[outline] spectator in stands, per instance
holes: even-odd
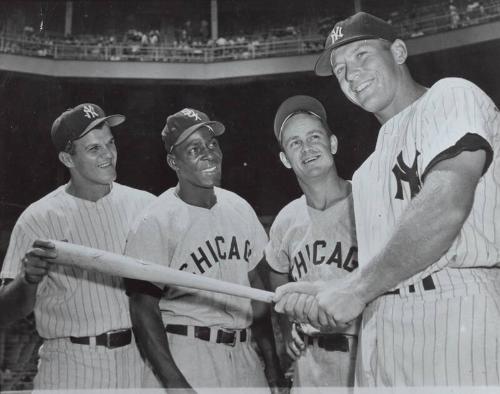
[[[454,3],[454,0],[450,0],[449,4],[450,24],[451,29],[455,29],[459,27],[460,17],[460,15],[456,6]]]

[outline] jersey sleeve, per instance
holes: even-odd
[[[251,217],[251,225],[253,228],[252,241],[251,245],[252,251],[249,257],[249,262],[248,271],[253,270],[262,259],[264,255],[264,252],[268,239],[266,232],[252,208]]]
[[[26,224],[24,219],[25,215],[22,215],[16,223],[11,234],[9,244],[0,275],[0,278],[15,278],[21,270],[21,260],[25,254],[32,246],[34,241],[39,238],[48,238],[38,233],[34,227],[32,228]]]
[[[495,131],[490,129],[491,117],[498,115],[495,105],[485,93],[470,81],[454,78],[443,83],[434,90],[427,101],[422,121],[422,128],[420,142],[417,138],[417,148],[422,156],[422,180],[428,173],[438,162],[457,156],[464,151],[484,150],[487,155],[483,173],[487,170],[492,160],[493,152],[492,145]]]
[[[271,227],[269,241],[266,247],[265,252],[266,260],[273,270],[282,273],[288,273],[290,264],[289,256],[285,247],[284,242],[284,230],[282,220],[281,222],[279,214]]]
[[[170,262],[168,247],[166,241],[162,239],[162,232],[159,224],[153,216],[151,215],[139,218],[128,234],[125,249],[125,255],[135,258],[154,263],[169,266]],[[154,283],[158,288],[163,289],[165,285],[161,283]],[[131,286],[127,286],[129,291]]]

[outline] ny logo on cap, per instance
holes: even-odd
[[[95,118],[96,118],[99,116],[97,112],[95,110],[93,106],[89,104],[90,105],[84,105],[83,110],[85,114],[84,116],[90,119]]]
[[[181,111],[182,114],[190,118],[194,118],[196,121],[200,121],[202,120],[196,112],[197,111],[191,110],[193,109],[188,109],[186,108]]]
[[[332,39],[332,44],[336,42],[338,40],[344,37],[343,33],[342,32],[342,26],[337,26],[331,31],[330,35],[331,41]]]

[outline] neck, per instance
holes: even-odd
[[[340,200],[344,199],[350,192],[350,186],[349,182],[338,176],[336,171],[330,171],[327,176],[305,181],[299,179],[299,184],[306,198],[307,204],[311,207],[318,210],[325,210],[332,206]]]
[[[419,99],[428,89],[414,81],[406,69],[407,76],[401,79],[402,82],[398,89],[398,92],[393,101],[394,103],[386,109],[375,115],[381,124],[386,123],[391,118],[399,113]]]
[[[175,190],[176,193],[181,200],[190,205],[209,209],[213,207],[217,202],[215,192],[213,186],[212,188],[190,187],[186,185],[179,182]]]
[[[66,189],[67,193],[78,198],[90,201],[95,202],[109,194],[111,190],[111,184],[105,185],[84,185],[76,182],[72,179],[69,183]]]

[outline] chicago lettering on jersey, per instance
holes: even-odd
[[[212,267],[213,265],[225,260],[243,260],[249,263],[249,258],[252,253],[249,240],[242,241],[237,239],[236,236],[232,236],[230,240],[226,240],[223,236],[217,236],[212,240],[207,240],[201,245],[196,248],[193,252],[189,253],[192,261],[182,264],[179,270],[187,270],[190,266],[194,271],[191,273],[204,273]]]
[[[324,252],[331,249],[327,247],[327,242],[324,240],[317,240],[312,243],[304,245],[298,253],[293,258],[291,273],[292,278],[296,281],[298,280],[308,273],[309,267],[324,264],[329,265],[334,264],[338,268],[351,272],[358,267],[357,254],[357,246],[343,247],[340,241],[336,242],[335,246],[330,254]]]
[[[403,151],[400,152],[397,158],[397,162],[393,167],[392,171],[396,178],[397,186],[397,191],[394,199],[404,200],[402,182],[408,182],[410,188],[411,198],[415,197],[421,188],[421,182],[419,177],[417,163],[417,159],[420,154],[420,152],[416,149],[415,157],[412,166],[410,167],[404,162],[403,157]]]

